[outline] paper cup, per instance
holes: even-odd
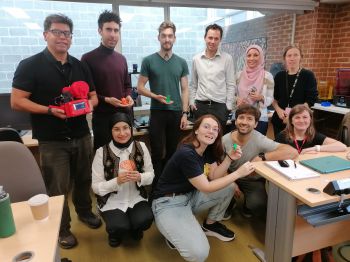
[[[44,220],[48,218],[49,214],[49,208],[48,204],[49,196],[45,194],[39,194],[34,196],[28,200],[28,203],[31,209],[33,217],[36,220]]]

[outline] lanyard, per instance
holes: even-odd
[[[295,138],[294,141],[295,145],[298,152],[300,154],[302,150],[303,146],[306,141],[306,138],[304,138],[300,147],[299,146],[298,142]]]
[[[297,73],[296,78],[293,84],[291,92],[289,98],[287,107],[290,107],[290,103],[293,95],[294,93],[295,88],[298,81],[301,70],[301,69],[300,67]],[[287,95],[288,93],[288,71],[286,71],[286,85]]]

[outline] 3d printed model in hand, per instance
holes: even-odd
[[[65,113],[68,118],[77,116],[84,115],[91,112],[91,109],[87,97],[89,90],[89,85],[84,81],[76,81],[69,86],[62,89],[62,94],[54,100],[56,105],[50,105],[49,108],[55,108],[62,109]]]

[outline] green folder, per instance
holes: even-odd
[[[350,161],[344,159],[336,156],[325,156],[327,157],[323,157],[300,161],[299,163],[320,173],[323,174],[333,173],[336,172],[350,169]]]

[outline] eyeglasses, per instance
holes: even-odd
[[[74,33],[72,33],[69,31],[63,31],[56,29],[51,29],[53,30],[49,30],[47,31],[51,32],[54,36],[59,37],[62,35],[66,38],[71,38],[73,34]]]
[[[213,127],[208,124],[203,124],[202,127],[207,130],[210,131],[215,132],[213,133],[217,133],[219,132],[219,128],[215,126],[213,126]]]

